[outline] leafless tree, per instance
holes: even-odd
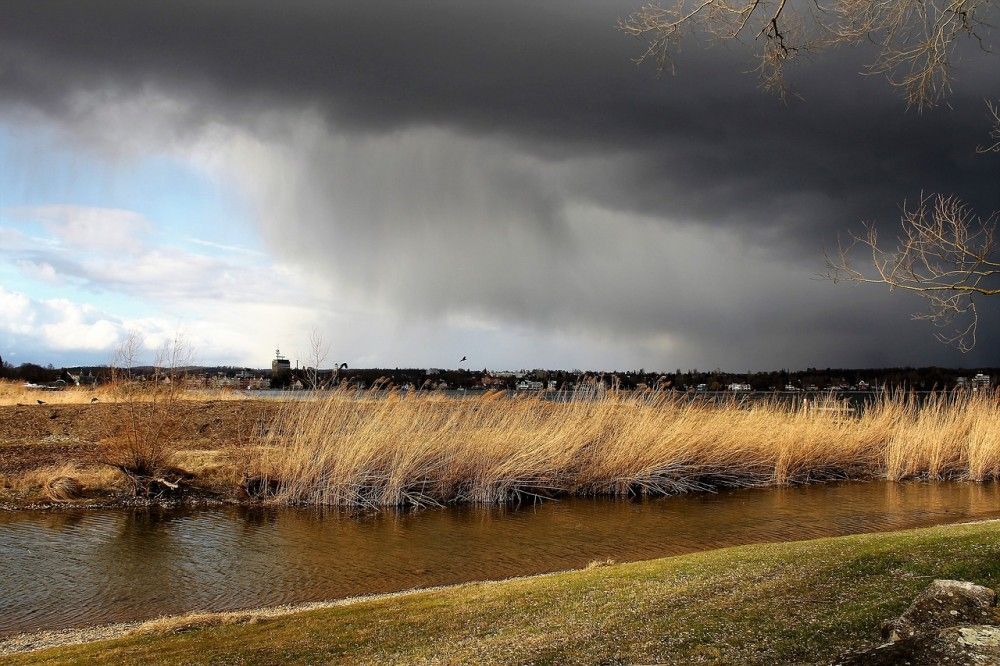
[[[934,105],[949,90],[951,58],[960,38],[967,37],[982,43],[989,28],[986,18],[994,7],[995,0],[671,0],[667,5],[649,4],[622,19],[619,24],[625,33],[648,40],[648,46],[637,60],[655,60],[660,67],[673,68],[673,56],[686,34],[699,34],[717,40],[753,40],[764,87],[785,93],[783,72],[786,65],[803,54],[841,45],[851,45],[867,41],[875,43],[880,51],[867,72],[887,75],[891,83],[904,91],[909,104],[921,108]]]
[[[329,358],[330,346],[323,333],[315,328],[311,330],[309,341],[310,347],[308,359],[311,365],[311,370],[307,374],[310,385],[310,389],[315,390],[320,388],[319,377],[320,366]]]
[[[931,322],[944,329],[937,337],[965,352],[975,345],[979,318],[977,298],[1000,295],[1000,249],[996,236],[997,215],[982,219],[956,197],[927,194],[911,209],[904,209],[901,219],[901,230],[894,248],[883,245],[874,226],[867,223],[865,233],[852,235],[848,243],[840,245],[836,253],[827,257],[828,277],[832,279],[886,285],[890,289],[914,293],[926,300],[927,310],[914,316]],[[865,268],[859,268],[853,259],[859,250],[865,254]]]

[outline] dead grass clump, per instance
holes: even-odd
[[[79,499],[83,496],[84,487],[82,483],[74,477],[66,476],[57,476],[48,480],[44,486],[44,492],[46,497],[51,501],[60,502],[70,501]]]
[[[0,477],[0,489],[27,500],[65,502],[82,499],[88,491],[118,489],[121,484],[121,477],[117,472],[102,466],[82,466],[74,464],[66,464],[56,466],[42,467],[19,474]]]
[[[177,634],[214,627],[249,624],[258,624],[267,619],[266,614],[259,611],[234,611],[230,612],[214,613],[194,612],[176,616],[167,616],[145,622],[136,629],[132,631],[132,635],[164,635]]]
[[[616,564],[616,560],[610,558],[603,560],[594,560],[588,563],[585,569],[587,570],[591,570],[599,568],[603,568],[613,566]]]
[[[285,404],[277,419],[241,450],[247,494],[278,503],[356,506],[438,505],[456,502],[497,503],[569,495],[644,496],[713,489],[866,478],[996,480],[1000,475],[1000,395],[991,392],[943,394],[921,399],[905,394],[886,395],[857,413],[834,400],[801,406],[775,400],[711,403],[667,392],[624,393],[611,391],[600,398],[562,401],[493,395],[458,400],[433,394],[333,393],[322,399]]]

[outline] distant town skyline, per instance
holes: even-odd
[[[934,340],[932,325],[909,320],[921,304],[902,295],[814,280],[838,235],[872,219],[890,234],[902,203],[923,191],[955,193],[985,215],[1000,207],[997,157],[974,154],[990,131],[982,91],[998,89],[996,61],[962,45],[949,104],[917,114],[881,78],[858,76],[868,56],[863,50],[820,55],[789,73],[798,97],[785,104],[762,91],[738,49],[686,49],[673,77],[633,63],[643,44],[619,32],[615,22],[641,2],[591,3],[327,3],[67,3],[16,0],[5,4],[0,30],[0,353],[9,363],[96,364],[108,361],[117,340],[129,329],[141,331],[151,348],[182,331],[200,363],[261,367],[278,344],[292,359],[306,357],[310,330],[324,331],[335,358],[360,367],[448,367],[466,354],[472,368],[721,368],[738,371],[776,368],[918,366],[974,367],[1000,365],[1000,318],[995,307],[984,311],[978,346],[966,356]]]

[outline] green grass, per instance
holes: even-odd
[[[830,659],[846,649],[877,641],[880,621],[899,613],[932,578],[958,578],[996,587],[1000,582],[1000,523],[983,523],[790,543],[741,547],[536,578],[465,586],[290,615],[254,623],[218,626],[160,635],[147,635],[23,655],[13,663],[220,663],[499,664],[736,663],[816,662]]]

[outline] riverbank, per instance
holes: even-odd
[[[145,501],[236,500],[277,504],[357,507],[428,506],[463,503],[498,504],[568,496],[634,497],[742,487],[757,487],[852,479],[994,481],[1000,475],[1000,395],[987,391],[926,396],[884,395],[858,412],[836,400],[798,405],[783,401],[707,402],[671,392],[609,393],[593,399],[558,401],[493,393],[457,400],[428,392],[412,394],[332,391],[310,401],[199,401],[187,398],[160,403],[0,406],[0,502],[11,505],[135,502],[126,491],[141,486]],[[129,479],[106,462],[109,457],[134,468]]]
[[[0,506],[8,509],[127,506],[146,503],[129,496],[126,481],[117,471],[102,463],[102,442],[108,435],[108,427],[127,406],[100,401],[94,403],[71,396],[76,402],[38,405],[0,405]],[[270,422],[282,407],[277,401],[231,400],[203,400],[192,397],[176,403],[177,423],[171,437],[172,464],[189,476],[186,495],[177,499],[187,502],[217,501],[236,498],[238,479],[228,452],[248,442],[248,424]],[[71,501],[53,502],[45,493],[46,482],[59,477],[70,477],[81,481],[83,492]]]
[[[580,571],[342,602],[332,607],[305,611],[289,609],[168,619],[149,624],[122,638],[6,657],[9,663],[343,663],[347,664],[516,663],[826,663],[844,651],[878,643],[880,622],[899,613],[934,578],[963,579],[990,586],[1000,584],[1000,522],[994,521],[908,531],[733,548],[622,565],[599,565]]]

